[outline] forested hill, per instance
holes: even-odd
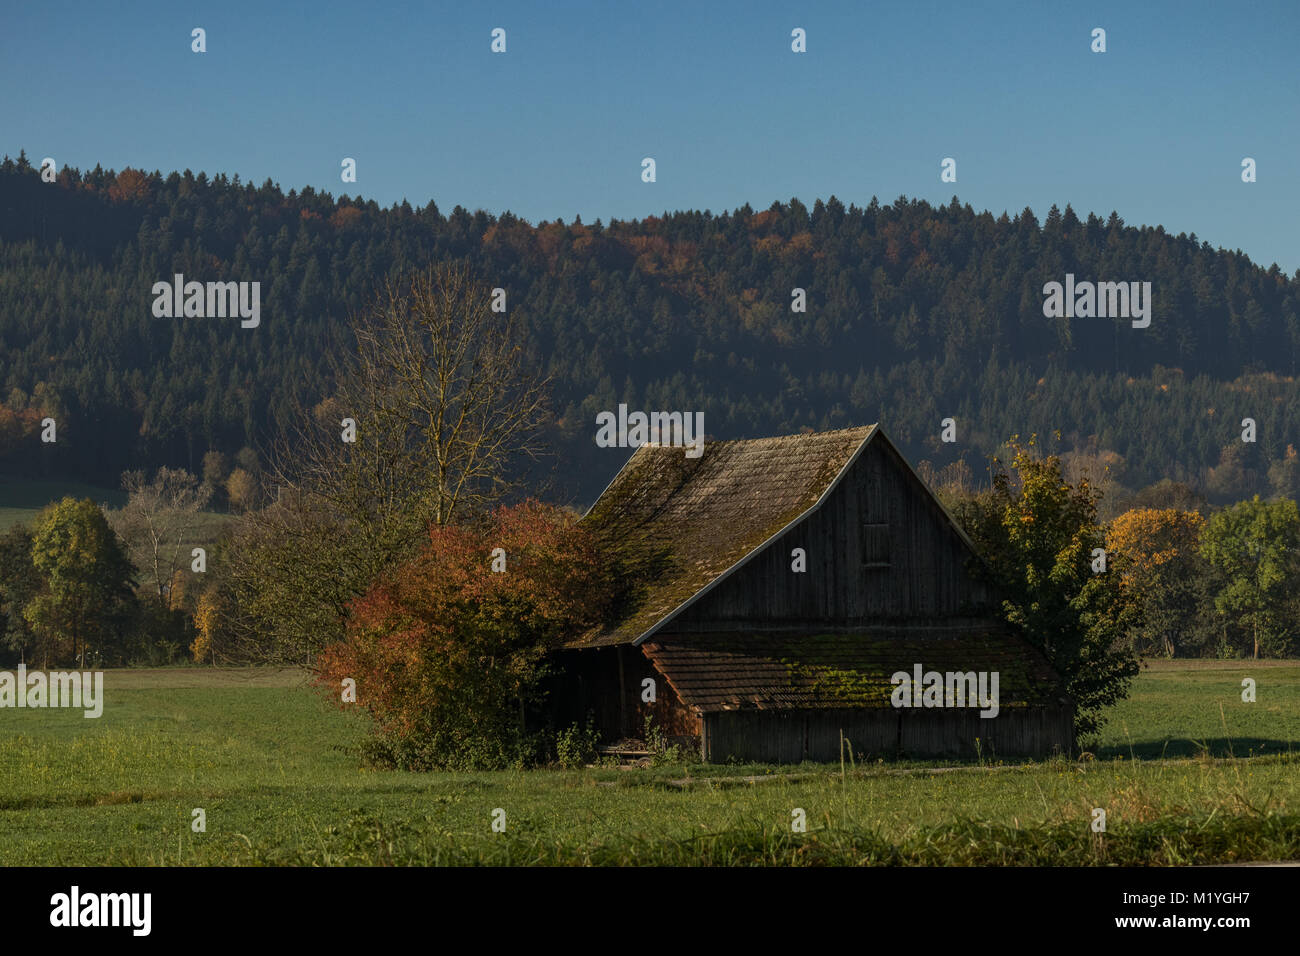
[[[1028,208],[1015,217],[909,200],[847,208],[835,198],[717,214],[690,210],[634,221],[531,225],[511,215],[397,206],[200,175],[62,169],[50,184],[26,160],[4,160],[0,173],[0,473],[49,475],[115,485],[122,469],[166,464],[198,469],[204,452],[263,445],[286,419],[295,389],[309,403],[326,394],[325,349],[389,270],[432,260],[463,259],[490,285],[503,287],[538,362],[555,378],[557,476],[578,501],[590,501],[627,455],[594,447],[595,413],[618,407],[704,411],[707,433],[723,439],[881,421],[912,458],[943,463],[962,456],[981,474],[984,456],[1010,435],[1063,433],[1060,446],[1103,454],[1122,483],[1133,489],[1169,476],[1227,495],[1293,489],[1300,403],[1294,383],[1300,342],[1299,279],[1187,236],[1053,208],[1041,222]],[[1149,328],[1135,329],[1128,320],[1043,318],[1043,285],[1070,273],[1080,280],[1151,282],[1154,305]],[[261,326],[242,329],[238,319],[155,319],[150,288],[178,273],[198,281],[260,281]],[[42,446],[33,429],[47,412],[59,421],[58,443]],[[1242,446],[1240,421],[1257,419],[1259,442]],[[940,421],[957,420],[957,444],[939,444]],[[794,288],[806,289],[807,313],[791,311]]]

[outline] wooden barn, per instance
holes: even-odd
[[[557,654],[559,675],[551,690],[554,718],[567,723],[593,715],[606,740],[642,736],[647,714],[665,734],[698,747],[704,759],[779,762],[839,759],[842,734],[858,756],[1044,755],[1071,750],[1073,708],[1048,661],[1000,622],[993,596],[972,572],[978,561],[970,541],[877,426],[754,440],[707,442],[702,457],[688,458],[681,447],[646,445],[637,449],[584,519],[630,569],[637,589],[613,624],[574,637]],[[948,697],[927,696],[925,706],[899,706],[897,673],[948,675]],[[952,678],[998,674],[996,717],[951,692]]]

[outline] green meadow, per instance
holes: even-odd
[[[18,524],[30,525],[32,521],[45,507],[66,497],[81,499],[88,498],[111,509],[120,509],[126,505],[127,492],[71,481],[26,480],[0,476],[0,534]],[[198,513],[188,540],[197,546],[210,546],[234,517],[225,513],[207,511]]]
[[[49,504],[68,496],[80,499],[88,498],[102,505],[106,504],[111,508],[120,508],[125,505],[127,496],[124,491],[107,489],[78,482],[16,479],[0,476],[0,534],[16,524],[30,524],[37,514]]]
[[[686,865],[917,864],[1174,865],[1300,859],[1300,662],[1154,662],[1137,680],[1131,698],[1113,710],[1102,741],[1082,759],[1012,765],[993,763],[941,766],[857,758],[847,765],[743,766],[662,765],[650,768],[418,774],[365,768],[356,751],[367,730],[365,718],[322,699],[299,670],[186,668],[106,672],[104,715],[95,721],[69,710],[0,710],[0,865],[682,864]],[[1241,680],[1256,679],[1258,701],[1241,702]],[[1094,807],[1106,810],[1106,832],[1093,832]],[[204,811],[206,832],[192,829],[195,809]]]

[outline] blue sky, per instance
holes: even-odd
[[[374,198],[513,212],[527,219],[634,218],[682,208],[722,209],[836,195],[847,203],[909,195],[945,203],[954,193],[977,209],[1046,212],[1052,203],[1189,233],[1292,272],[1300,266],[1300,55],[1300,3],[923,3],[607,2],[321,3],[9,3],[0,18],[0,152],[55,157],[61,165],[203,170]],[[359,162],[356,186],[340,183],[340,160],[347,155]],[[1242,184],[1239,165],[1245,155],[1257,159],[1259,182]],[[956,184],[941,183],[939,163],[949,155],[958,161]],[[1107,29],[1107,53],[1089,51],[1092,28]],[[808,53],[791,53],[790,30],[806,29]],[[507,30],[507,53],[489,51],[492,28]],[[190,30],[207,30],[207,53],[191,53]],[[656,158],[658,182],[642,183],[640,161]]]

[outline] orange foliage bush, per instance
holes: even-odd
[[[328,649],[318,662],[318,683],[337,694],[345,678],[356,680],[357,701],[375,719],[377,734],[370,753],[383,762],[413,769],[491,767],[519,761],[527,746],[522,718],[526,705],[534,701],[545,652],[560,639],[598,623],[613,600],[612,577],[588,532],[568,513],[533,501],[497,509],[480,525],[432,527],[428,547],[354,602],[345,640]],[[498,548],[504,552],[504,571],[492,569],[501,560]]]

